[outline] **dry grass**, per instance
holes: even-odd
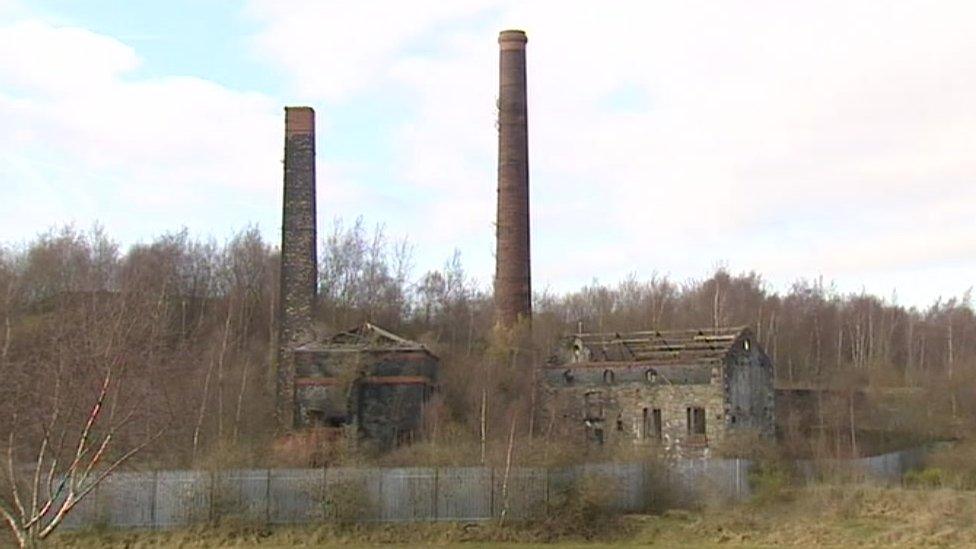
[[[788,498],[771,503],[750,503],[728,508],[711,508],[696,512],[674,511],[658,515],[624,517],[592,541],[570,529],[563,532],[548,520],[533,524],[414,524],[359,526],[326,525],[315,527],[269,529],[256,526],[226,526],[169,532],[124,532],[63,535],[57,539],[58,546],[78,548],[111,547],[270,547],[297,546],[314,547],[395,545],[404,546],[518,547],[691,546],[701,547],[720,546],[759,547],[784,546],[976,546],[976,492],[941,489],[914,490],[863,485],[822,485],[796,490]],[[574,512],[567,516],[579,520]]]
[[[703,545],[714,544],[752,546],[906,546],[931,545],[976,546],[976,526],[972,519],[976,511],[976,493],[950,490],[911,490],[863,485],[821,485],[797,490],[788,496],[773,503],[742,505],[729,509],[713,509],[694,514],[676,513],[638,519],[644,524],[634,542],[668,545],[683,544]]]

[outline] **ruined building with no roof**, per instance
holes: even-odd
[[[295,372],[296,402],[296,426],[334,428],[354,424],[359,437],[383,450],[412,441],[422,431],[425,409],[435,387],[438,370],[438,359],[424,345],[399,337],[368,322],[354,329],[340,333],[323,341],[315,341],[296,347],[293,352]]]
[[[284,180],[276,385],[276,410],[280,432],[296,429],[318,429],[353,435],[357,439],[387,449],[416,437],[423,423],[424,411],[436,383],[439,360],[422,345],[409,341],[368,323],[324,339],[314,327],[318,285],[316,219],[315,130],[314,110],[307,107],[287,107],[285,120]]]
[[[772,363],[748,328],[730,328],[603,334],[577,334],[564,338],[543,369],[544,418],[559,435],[600,444],[611,442],[634,441],[682,455],[707,455],[735,435],[751,433],[765,437],[774,436],[774,396]]]

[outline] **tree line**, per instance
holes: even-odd
[[[51,437],[51,416],[57,412],[59,422],[83,423],[100,391],[109,365],[118,388],[104,406],[114,414],[113,439],[119,448],[134,447],[153,435],[159,438],[140,460],[156,466],[186,466],[211,460],[217,448],[255,456],[273,434],[272,367],[278,292],[278,250],[250,226],[223,242],[192,238],[184,229],[124,249],[100,228],[83,231],[68,226],[47,232],[22,245],[9,245],[0,250],[0,435],[6,441],[13,433],[17,461],[29,461],[40,440]],[[973,417],[973,382],[976,369],[976,325],[970,293],[913,309],[867,293],[845,294],[819,279],[799,280],[783,293],[774,292],[758,273],[733,274],[719,268],[705,279],[678,281],[656,274],[631,276],[616,284],[593,283],[571,293],[540,292],[534,298],[533,347],[516,359],[494,331],[490,288],[473,280],[456,252],[440,269],[414,273],[411,245],[357,220],[349,224],[337,220],[321,240],[318,322],[322,334],[345,329],[367,320],[430,346],[443,360],[439,429],[504,440],[513,431],[532,432],[532,371],[517,364],[541,363],[558,337],[578,330],[607,332],[740,325],[750,326],[774,362],[778,384],[785,387],[820,385],[919,389],[934,397],[929,402],[959,424]]]

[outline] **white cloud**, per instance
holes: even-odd
[[[66,27],[57,28],[39,21],[26,20],[6,26],[3,30],[2,54],[0,58],[0,72],[6,85],[47,96],[62,93],[64,84],[68,82],[79,87],[84,94],[99,93],[105,84],[114,80],[121,74],[136,68],[139,61],[133,49],[109,37],[93,33],[85,29]]]
[[[393,234],[406,232],[417,245],[420,268],[438,266],[456,245],[480,280],[491,280],[495,195],[497,31],[514,26],[528,31],[534,270],[537,286],[568,290],[595,277],[611,281],[629,272],[700,276],[720,261],[735,270],[757,268],[781,287],[794,278],[822,274],[847,289],[866,288],[886,295],[897,282],[903,299],[921,301],[962,291],[976,265],[976,241],[968,236],[976,202],[976,94],[976,5],[969,2],[630,2],[598,3],[502,0],[397,2],[251,1],[246,11],[260,26],[252,51],[290,78],[289,104],[307,101],[319,108],[319,135],[333,143],[329,114],[369,97],[407,106],[403,117],[379,131],[393,142],[393,181],[369,188],[361,160],[333,156],[319,166],[323,218],[364,214],[370,222],[386,222]],[[125,239],[184,225],[217,235],[251,220],[277,228],[280,194],[281,114],[279,101],[265,94],[241,92],[198,77],[147,76],[138,51],[111,36],[27,18],[21,3],[0,0],[0,14],[17,21],[0,27],[0,240],[10,240],[62,221],[99,219]]]
[[[735,269],[767,268],[777,284],[821,273],[850,289],[878,282],[877,292],[896,274],[956,261],[976,268],[976,240],[954,236],[968,232],[976,199],[976,162],[971,149],[976,140],[976,51],[976,4],[965,2],[622,2],[610,3],[497,1],[472,5],[454,2],[384,5],[394,12],[380,18],[376,4],[317,3],[300,6],[255,2],[252,12],[266,24],[256,44],[290,71],[300,92],[329,104],[368,89],[410,99],[414,118],[396,130],[402,192],[429,195],[428,206],[412,213],[406,223],[421,246],[453,242],[474,250],[475,268],[488,274],[494,210],[494,100],[497,84],[496,32],[504,28],[525,28],[528,34],[534,269],[540,287],[547,282],[565,290],[596,276],[609,280],[634,270],[696,277],[721,260]],[[942,287],[937,277],[904,292],[922,300],[966,289]],[[636,104],[614,105],[621,89],[642,97]],[[931,214],[952,205],[962,210],[950,216]],[[418,39],[437,47],[416,49]]]
[[[272,63],[281,66],[294,76],[298,92],[303,95],[335,101],[346,98],[384,75],[395,58],[406,46],[431,47],[426,34],[431,27],[446,22],[456,22],[479,12],[488,3],[483,0],[448,2],[433,0],[419,0],[411,2],[387,2],[372,0],[349,2],[334,0],[298,0],[287,2],[267,0],[251,0],[246,11],[253,18],[264,23],[265,27],[255,38],[255,52]]]
[[[0,0],[0,17],[11,19],[15,17],[22,17],[27,10],[22,1],[18,0]]]
[[[3,152],[0,236],[4,240],[21,238],[55,224],[72,220],[84,224],[100,219],[116,236],[128,241],[185,225],[205,233],[226,234],[232,227],[245,225],[256,210],[234,211],[242,202],[273,203],[280,196],[281,112],[276,102],[262,94],[236,91],[203,79],[177,76],[141,77],[133,75],[142,62],[132,48],[110,37],[79,28],[54,26],[39,20],[22,20],[0,27],[0,148]]]

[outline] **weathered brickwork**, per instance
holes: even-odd
[[[722,331],[652,332],[633,334],[581,335],[568,338],[542,370],[545,420],[562,436],[599,443],[634,441],[675,453],[701,455],[721,446],[731,434],[751,432],[769,437],[774,435],[774,400],[772,364],[747,329]]]
[[[294,362],[291,352],[295,347],[312,339],[312,323],[317,291],[315,144],[314,111],[307,107],[286,107],[284,173],[278,342],[276,384],[277,402],[276,412],[280,429],[287,430],[294,426],[294,403],[295,385]]]
[[[294,349],[297,381],[295,426],[343,429],[352,432],[358,440],[368,443],[381,450],[387,450],[401,443],[412,441],[421,433],[427,404],[437,383],[439,360],[422,345],[398,337],[372,325],[366,325],[337,335],[327,341],[309,343]]]
[[[370,441],[380,450],[386,450],[400,444],[412,442],[421,436],[426,407],[434,387],[425,380],[415,380],[410,382],[383,380],[367,380],[356,384],[356,400],[352,405],[356,411],[355,418],[361,437]]]
[[[287,107],[285,111],[285,136],[280,288],[276,384],[276,412],[280,431],[298,428],[334,429],[385,449],[413,438],[423,425],[424,409],[436,384],[438,360],[421,345],[405,340],[369,324],[337,335],[326,341],[317,341],[312,326],[317,296],[316,203],[314,110],[307,107]]]
[[[523,31],[509,30],[499,34],[500,56],[500,83],[498,103],[498,178],[497,201],[495,299],[497,321],[505,327],[513,326],[520,317],[529,318],[531,314],[531,285],[529,211],[529,184],[526,61],[526,37]]]

